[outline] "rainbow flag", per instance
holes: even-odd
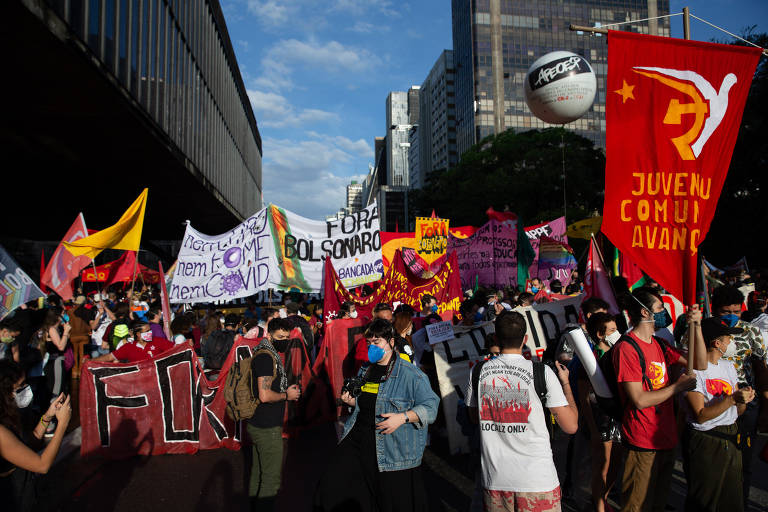
[[[543,270],[557,267],[560,268],[566,267],[575,268],[577,264],[572,248],[568,245],[548,237],[544,236],[540,238],[539,253],[539,262],[538,269]]]
[[[0,248],[0,320],[4,319],[9,313],[23,304],[45,296],[41,290],[6,251],[1,245]]]

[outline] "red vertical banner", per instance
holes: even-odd
[[[698,246],[706,237],[728,169],[739,129],[744,106],[760,54],[760,49],[609,31],[608,74],[606,85],[606,164],[605,197],[602,230],[612,243],[671,293],[690,305],[695,301]]]

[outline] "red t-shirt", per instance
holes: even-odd
[[[134,343],[126,343],[112,353],[119,361],[138,362],[149,359],[153,359],[159,355],[174,347],[174,343],[170,342],[165,339],[154,339],[150,342],[145,344],[143,348]]]
[[[638,409],[627,403],[627,397],[622,386],[619,386],[620,398],[626,405],[622,422],[622,436],[624,441],[635,447],[658,450],[671,449],[677,445],[676,423],[672,398],[656,406]],[[646,369],[645,373],[655,390],[665,387],[670,383],[668,366],[677,363],[681,354],[668,346],[664,353],[657,340],[647,344],[631,332],[627,335],[632,337],[644,354]],[[613,355],[613,362],[618,382],[643,382],[643,388],[646,392],[651,390],[644,380],[637,351],[627,342],[618,343]]]

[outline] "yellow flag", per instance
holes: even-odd
[[[135,251],[139,250],[148,192],[146,187],[141,194],[115,224],[92,235],[72,242],[62,242],[66,249],[75,256],[85,255],[93,260],[103,249],[115,249]]]
[[[590,240],[592,235],[598,233],[600,229],[602,221],[602,216],[597,216],[573,223],[567,227],[567,236],[570,238],[578,238]]]

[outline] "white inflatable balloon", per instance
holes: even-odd
[[[594,101],[597,85],[595,73],[587,60],[577,54],[566,51],[555,51],[542,56],[531,65],[525,77],[525,97],[527,105],[534,115],[546,123],[555,124],[565,124],[578,119],[586,113]]]

